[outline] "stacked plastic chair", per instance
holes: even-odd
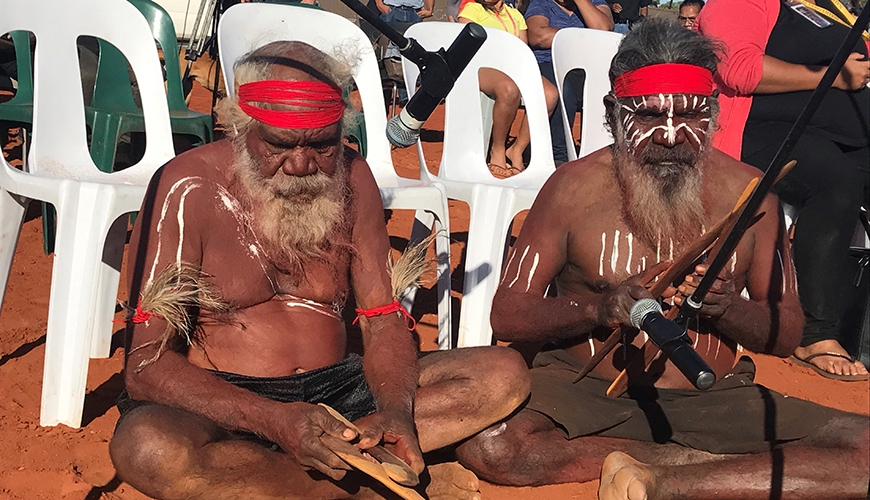
[[[303,41],[331,55],[336,48],[347,47],[360,58],[353,75],[362,102],[366,135],[366,159],[380,190],[384,209],[411,209],[428,212],[436,218],[436,252],[438,259],[438,280],[437,285],[439,336],[439,348],[449,348],[451,322],[450,303],[449,226],[446,196],[441,185],[426,177],[419,179],[409,179],[398,176],[393,165],[386,133],[385,105],[376,58],[370,41],[360,28],[341,16],[321,10],[274,4],[246,3],[233,6],[222,15],[218,31],[219,51],[227,89],[231,95],[234,91],[233,66],[240,57],[256,48],[278,40]]]
[[[108,357],[127,223],[125,215],[139,209],[148,183],[155,170],[174,156],[162,71],[149,25],[136,8],[125,0],[33,0],[23,3],[17,0],[0,0],[0,34],[21,29],[35,33],[33,139],[25,171],[16,170],[0,159],[0,262],[7,277],[27,203],[32,199],[50,202],[58,209],[57,247],[53,265],[47,331],[40,421],[42,425],[66,424],[77,428],[81,423],[89,357]],[[142,161],[118,173],[101,173],[91,158],[87,145],[83,96],[77,91],[80,75],[76,42],[78,36],[91,36],[109,41],[126,56],[137,78],[145,120],[147,144]]]
[[[580,28],[565,28],[558,30],[552,41],[551,51],[554,70],[560,95],[563,95],[563,83],[568,72],[574,69],[585,69],[586,77],[583,93],[583,110],[581,118],[580,158],[612,143],[613,139],[605,126],[603,98],[611,89],[608,73],[611,61],[617,50],[623,35],[613,32]],[[561,100],[560,111],[562,115],[569,160],[575,160],[578,156],[575,152],[573,133],[569,124],[564,104]]]
[[[542,185],[555,170],[552,152],[547,112],[540,72],[531,49],[517,37],[500,30],[486,28],[488,38],[458,79],[446,100],[443,153],[437,177],[432,175],[421,161],[421,178],[444,184],[448,197],[469,203],[470,218],[465,260],[465,274],[457,345],[461,347],[491,344],[492,331],[489,319],[493,297],[501,274],[509,228],[515,216],[531,206]],[[474,111],[481,109],[478,72],[481,67],[494,68],[508,75],[518,86],[522,95],[531,133],[531,161],[523,173],[504,179],[494,178],[487,167],[484,139],[484,117]],[[458,23],[426,22],[413,25],[404,34],[415,39],[428,51],[449,47],[464,26]],[[403,58],[403,68],[409,93],[413,92],[420,69]]]

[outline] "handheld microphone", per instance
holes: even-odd
[[[434,110],[452,89],[457,79],[486,39],[486,31],[477,23],[468,23],[446,51],[442,48],[435,52],[429,52],[421,57],[408,57],[420,67],[421,85],[399,114],[389,120],[386,130],[388,139],[395,147],[410,147],[416,142],[423,124],[431,115]],[[402,50],[403,55],[408,55]]]
[[[667,357],[696,388],[703,390],[710,388],[715,381],[715,375],[709,366],[692,347],[691,340],[683,329],[674,322],[665,318],[662,313],[662,309],[659,303],[652,299],[647,298],[637,301],[632,307],[630,313],[632,325],[637,328],[642,329],[647,333],[654,344],[664,352]]]

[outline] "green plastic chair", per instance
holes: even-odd
[[[18,78],[18,87],[14,96],[10,101],[0,104],[0,121],[13,122],[13,127],[20,126],[30,129],[32,124],[33,104],[33,76],[29,33],[25,31],[12,31],[10,35],[14,45]]]
[[[144,131],[144,122],[141,110],[134,102],[126,60],[117,49],[101,40],[98,68],[91,105],[86,108],[86,120],[92,131],[91,156],[99,169],[109,173],[113,168],[117,144],[120,137],[126,133]],[[182,134],[196,136],[203,143],[213,140],[211,116],[193,111],[187,108],[183,95],[179,65],[177,40],[171,18],[163,8],[149,0],[129,0],[149,22],[155,39],[163,50],[167,85],[167,99],[170,112],[171,127],[174,134]]]

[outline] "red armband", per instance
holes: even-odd
[[[410,314],[396,299],[390,304],[369,309],[355,308],[357,315],[352,324],[356,324],[361,316],[364,316],[368,318],[385,315],[396,312],[399,312],[405,321],[409,331],[413,331],[416,326],[416,322]]]
[[[130,321],[135,324],[140,324],[146,322],[153,317],[162,318],[161,316],[155,313],[148,311],[142,310],[142,299],[140,296],[134,315],[129,320]],[[113,320],[113,322],[122,323],[126,323],[128,320],[126,318],[122,320]]]

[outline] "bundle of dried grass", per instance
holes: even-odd
[[[221,298],[219,291],[208,281],[209,277],[193,266],[183,264],[179,266],[168,266],[153,279],[147,283],[142,292],[139,306],[141,310],[165,320],[167,324],[166,329],[159,339],[135,347],[131,352],[160,343],[156,354],[151,358],[140,363],[136,368],[137,372],[156,361],[165,350],[167,345],[173,338],[180,337],[189,345],[195,347],[195,333],[198,323],[204,318],[224,320],[232,314],[233,308]],[[136,309],[127,305],[123,305],[128,312],[126,320],[131,321]],[[191,316],[191,311],[196,311],[197,318]]]
[[[406,247],[399,258],[394,262],[390,254],[387,259],[387,270],[391,279],[392,293],[394,298],[400,301],[410,287],[417,288],[423,285],[422,276],[430,272],[437,273],[432,265],[437,265],[438,257],[426,259],[426,253],[430,244],[439,233],[433,233],[417,243]]]

